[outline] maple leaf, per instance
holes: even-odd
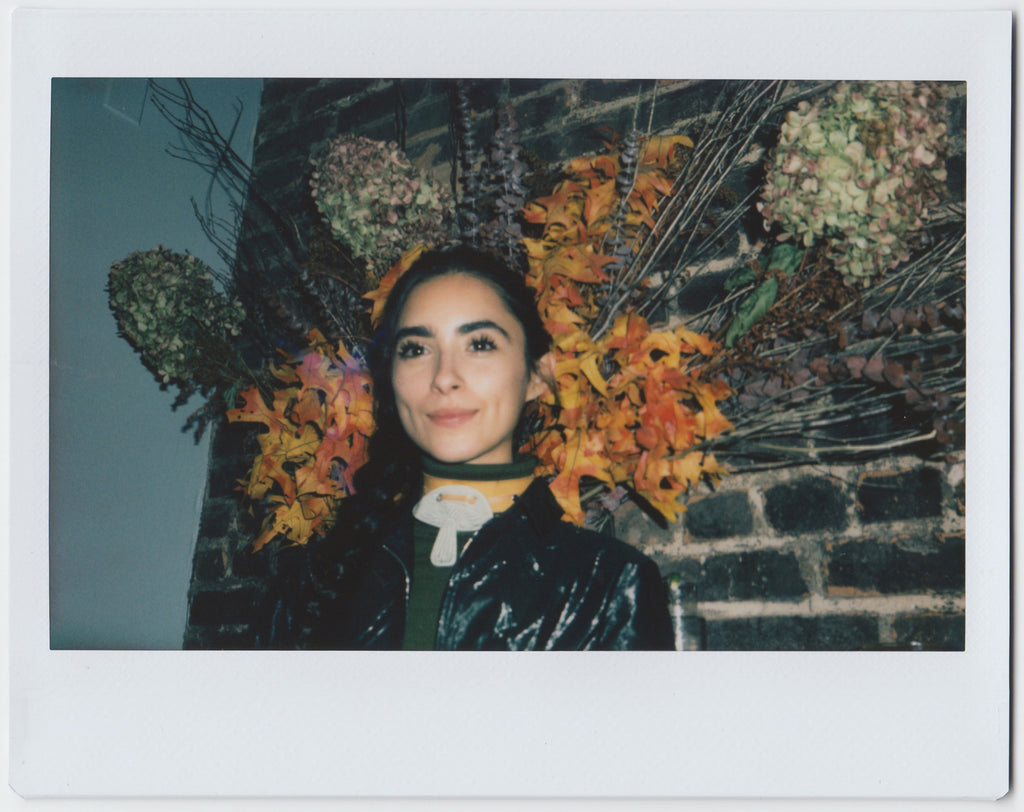
[[[288,460],[275,446],[265,447],[253,470],[249,493],[254,498],[262,498],[270,493],[273,486],[277,485],[277,491],[289,500],[294,499],[296,495],[296,491],[293,474],[283,466]]]
[[[638,429],[634,429],[633,411],[621,402],[616,404],[617,408],[603,411],[596,420],[596,426],[604,432],[606,448],[611,455],[613,460],[624,460],[641,452],[636,437]],[[613,473],[613,478],[618,482],[624,478]]]
[[[251,470],[245,489],[247,496],[256,500],[262,499],[267,493],[274,482],[282,481],[286,483],[289,477],[282,467],[283,459],[278,455],[271,452],[258,456]]]
[[[619,161],[614,157],[607,155],[596,156],[592,163],[594,171],[603,175],[608,178],[614,178],[619,174],[620,168]]]
[[[597,365],[602,361],[602,356],[595,352],[585,354],[578,362],[580,370],[591,384],[601,395],[608,396],[607,384],[600,371]]]
[[[351,448],[343,431],[338,425],[332,425],[326,429],[314,452],[314,464],[311,470],[312,480],[299,481],[298,471],[296,474],[296,482],[299,488],[312,485],[315,489],[318,482],[331,482],[331,472],[335,460],[342,461],[346,459]]]
[[[300,427],[309,423],[319,426],[323,425],[325,413],[318,391],[314,389],[306,389],[295,403],[290,414],[295,423]]]
[[[555,461],[559,472],[555,479],[550,483],[551,490],[567,515],[572,521],[583,522],[583,511],[579,497],[579,481],[582,476],[591,476],[611,485],[615,485],[608,470],[609,462],[604,450],[603,438],[599,432],[571,431],[566,441],[560,449]]]
[[[400,259],[388,270],[380,280],[376,289],[365,294],[363,298],[370,300],[373,304],[371,312],[371,323],[376,326],[382,314],[387,297],[396,282],[421,255],[425,251],[430,247],[426,244],[421,243],[404,253]]]
[[[673,136],[656,135],[649,138],[645,146],[643,162],[656,165],[662,169],[667,169],[669,163],[679,146],[691,148],[695,145],[689,137],[677,135]]]
[[[703,452],[694,450],[687,453],[680,459],[671,459],[670,466],[672,476],[677,482],[697,485],[701,480],[704,474],[705,456]]]
[[[648,329],[646,320],[642,317],[634,314],[622,314],[617,317],[607,334],[607,347],[612,348],[624,348],[631,345],[639,345]]]
[[[272,375],[284,384],[294,384],[299,382],[298,376],[295,374],[294,365],[290,364],[277,365],[269,362],[268,368]],[[287,356],[287,352],[283,349],[278,351]]]
[[[646,450],[641,453],[634,475],[634,483],[638,492],[670,523],[675,521],[679,512],[683,509],[677,500],[682,488],[672,480],[672,462],[668,457],[664,445],[651,450]],[[668,483],[669,487],[665,487],[663,483]]]
[[[676,336],[685,343],[684,351],[691,352],[696,351],[703,355],[708,356],[712,355],[718,350],[718,344],[706,336],[689,330],[684,327],[678,327],[675,332]]]
[[[602,221],[607,221],[616,207],[618,199],[614,179],[593,187],[587,192],[582,215],[583,219],[589,226]]]
[[[255,552],[266,543],[279,535],[283,535],[290,540],[308,539],[313,533],[314,517],[308,516],[304,513],[302,502],[296,500],[288,504],[283,505],[273,513],[273,524],[264,530],[252,546]]]
[[[697,417],[696,430],[698,435],[704,439],[708,439],[732,428],[732,424],[719,410],[716,403],[716,398],[721,390],[719,386],[694,385],[691,390],[701,407],[701,411]]]
[[[285,424],[278,412],[274,409],[268,408],[261,394],[257,388],[253,387],[239,393],[238,397],[242,398],[244,405],[238,408],[228,410],[226,414],[229,422],[258,422],[268,426],[271,431],[281,431]]]

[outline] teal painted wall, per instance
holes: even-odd
[[[197,444],[182,428],[187,415],[202,403],[196,399],[172,412],[175,390],[163,391],[127,342],[118,336],[105,289],[110,264],[136,250],[164,247],[194,254],[218,270],[224,266],[194,216],[190,198],[203,199],[210,179],[200,167],[168,155],[168,146],[180,143],[178,134],[143,94],[145,80],[55,79],[52,84],[50,239],[50,648],[171,649],[181,648],[192,556],[206,479],[208,439]],[[223,132],[229,133],[238,101],[244,110],[233,146],[250,161],[262,80],[191,80],[198,102],[209,110]]]

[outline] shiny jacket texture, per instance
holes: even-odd
[[[442,600],[435,645],[438,650],[668,650],[674,645],[665,588],[655,563],[629,545],[560,520],[562,512],[545,482],[537,479],[511,508],[487,523],[468,544],[454,566]],[[257,645],[278,649],[402,649],[412,556],[412,511],[404,511],[389,521],[379,538],[364,544],[347,539],[344,514],[324,540],[280,552],[277,573]]]

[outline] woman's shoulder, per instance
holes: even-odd
[[[590,560],[599,557],[609,562],[653,565],[652,561],[638,549],[615,537],[565,520],[563,512],[545,481],[537,480],[524,496],[525,508],[536,530],[542,546],[557,554]]]

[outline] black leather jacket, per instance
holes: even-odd
[[[511,509],[488,522],[468,545],[453,568],[442,602],[435,647],[444,650],[559,650],[672,649],[673,637],[664,586],[655,563],[627,544],[562,521],[561,510],[543,479],[534,481]],[[347,538],[343,514],[328,538],[279,553],[278,575],[259,644],[271,648],[348,649],[398,649],[402,648],[412,551],[412,516],[407,510],[390,522],[377,542],[354,544]]]

